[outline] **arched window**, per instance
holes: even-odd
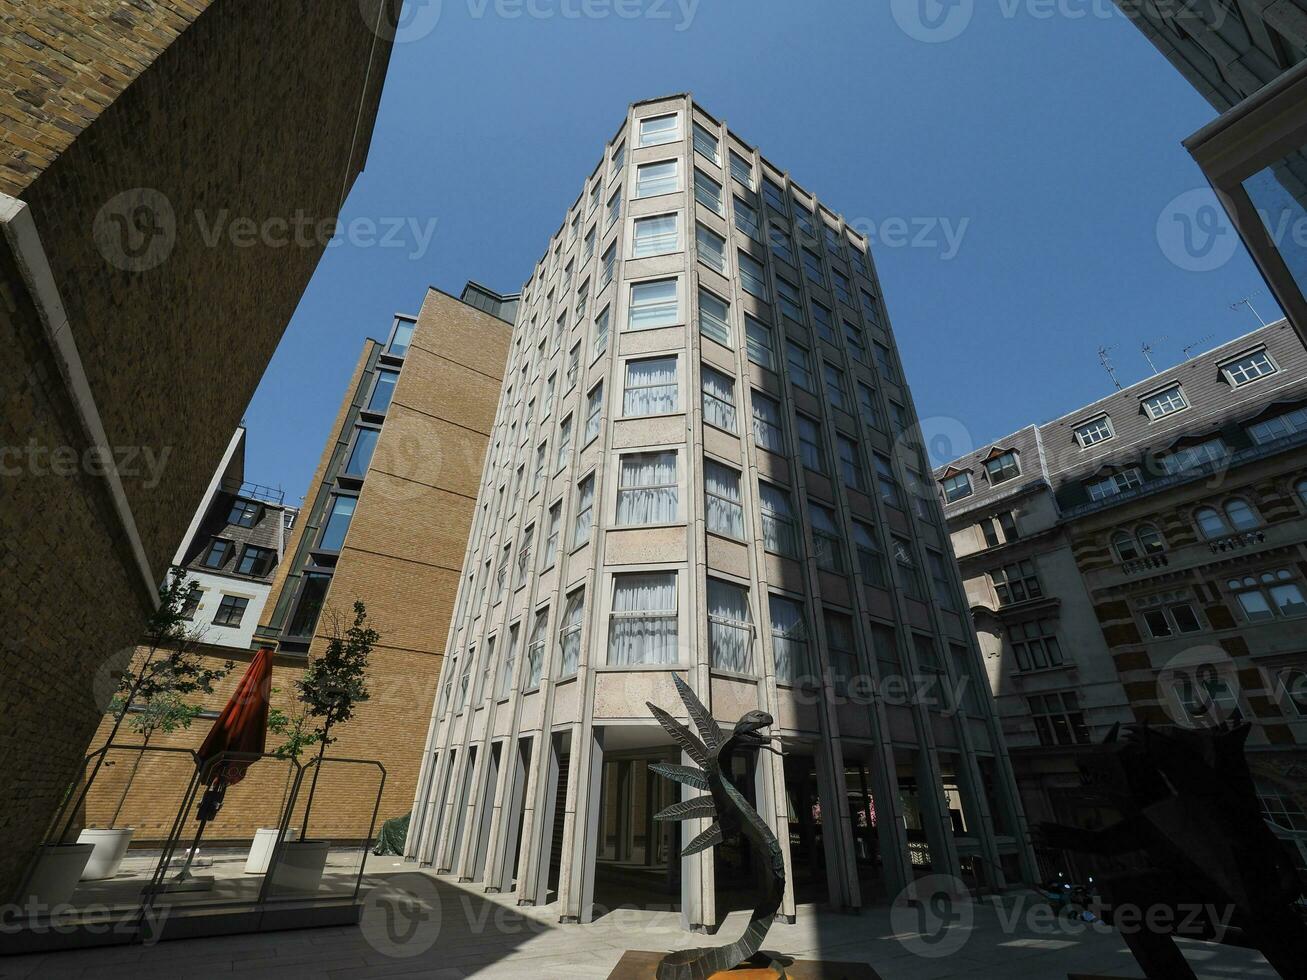
[[[1137,540],[1142,552],[1146,555],[1158,554],[1165,550],[1165,544],[1157,528],[1152,525],[1146,524],[1139,527],[1137,531]]]
[[[1249,504],[1241,498],[1232,498],[1224,504],[1225,512],[1230,524],[1235,530],[1242,531],[1249,530],[1260,526],[1261,522],[1257,514]]]
[[[1302,505],[1307,508],[1307,477],[1296,482],[1295,490]]]
[[[1203,537],[1210,540],[1230,533],[1230,528],[1224,516],[1214,508],[1204,507],[1197,510],[1193,516]]]
[[[1139,558],[1141,553],[1135,540],[1127,531],[1122,530],[1115,533],[1112,538],[1113,547],[1121,561],[1128,561]]]

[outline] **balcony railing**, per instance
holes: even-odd
[[[1155,554],[1127,561],[1121,563],[1121,569],[1124,574],[1131,575],[1146,571],[1168,567],[1170,561],[1166,554]]]
[[[1266,534],[1264,530],[1256,530],[1239,533],[1209,542],[1209,548],[1212,554],[1221,554],[1241,550],[1248,547],[1264,543],[1266,539]]]

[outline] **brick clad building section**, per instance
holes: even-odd
[[[325,246],[326,236],[295,229],[329,230],[365,160],[390,53],[386,30],[378,31],[381,0],[326,4],[308,0],[253,4],[230,0],[0,0],[0,272],[0,334],[11,356],[0,367],[5,465],[1,473],[0,612],[13,626],[4,639],[5,681],[0,708],[0,751],[7,761],[0,787],[0,828],[12,844],[0,858],[0,898],[11,894],[101,717],[92,678],[110,654],[134,643],[176,546]]]

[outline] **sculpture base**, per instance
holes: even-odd
[[[775,980],[783,976],[791,980],[881,980],[880,976],[867,964],[826,961],[794,960],[782,956],[778,961],[783,965],[783,974],[773,967],[749,964],[712,974],[707,980]],[[610,974],[608,980],[655,980],[658,965],[667,953],[635,950],[626,952]]]

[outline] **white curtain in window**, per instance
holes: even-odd
[[[731,432],[736,432],[736,415],[733,379],[722,373],[705,366],[702,373],[703,402],[704,420],[708,423]]]
[[[614,598],[610,625],[609,664],[619,666],[642,664],[668,664],[677,662],[677,585],[675,572],[616,576],[614,583]]]
[[[642,360],[628,361],[626,367],[626,383],[624,395],[624,416],[643,416],[676,412],[678,406],[677,387],[677,358],[670,357]]]
[[[631,295],[627,329],[635,331],[675,325],[678,319],[677,281],[673,279],[634,284],[631,289]]]
[[[569,677],[576,673],[578,667],[584,606],[584,593],[579,591],[569,597],[561,628],[560,639],[562,651],[560,677]]]
[[[677,481],[677,460],[674,452],[627,455],[621,459],[617,507],[617,525],[630,525],[670,523],[677,520],[678,504]]]
[[[749,610],[747,590],[740,586],[709,578],[707,585],[709,628],[709,644],[712,664],[715,668],[743,673],[754,673],[752,653],[753,628]]]
[[[677,250],[679,239],[676,214],[670,214],[636,219],[633,257],[639,257],[662,254]]]
[[[772,596],[769,601],[773,652],[777,681],[783,683],[793,683],[799,678],[808,675],[808,634],[802,606],[788,599]]]
[[[796,553],[793,517],[789,499],[785,492],[768,484],[759,484],[763,535],[765,550],[792,557]]]
[[[755,392],[752,399],[753,428],[755,441],[759,447],[778,453],[784,453],[784,439],[781,427],[779,409],[776,403],[770,399]]]
[[[545,645],[545,631],[548,618],[548,609],[537,612],[533,626],[528,650],[526,690],[534,689],[539,685],[542,669]]]
[[[706,525],[709,530],[743,540],[745,536],[740,487],[740,473],[712,461],[705,461]]]
[[[593,510],[595,487],[594,476],[586,478],[579,486],[577,509],[573,534],[573,548],[581,545],[589,536],[593,520]]]

